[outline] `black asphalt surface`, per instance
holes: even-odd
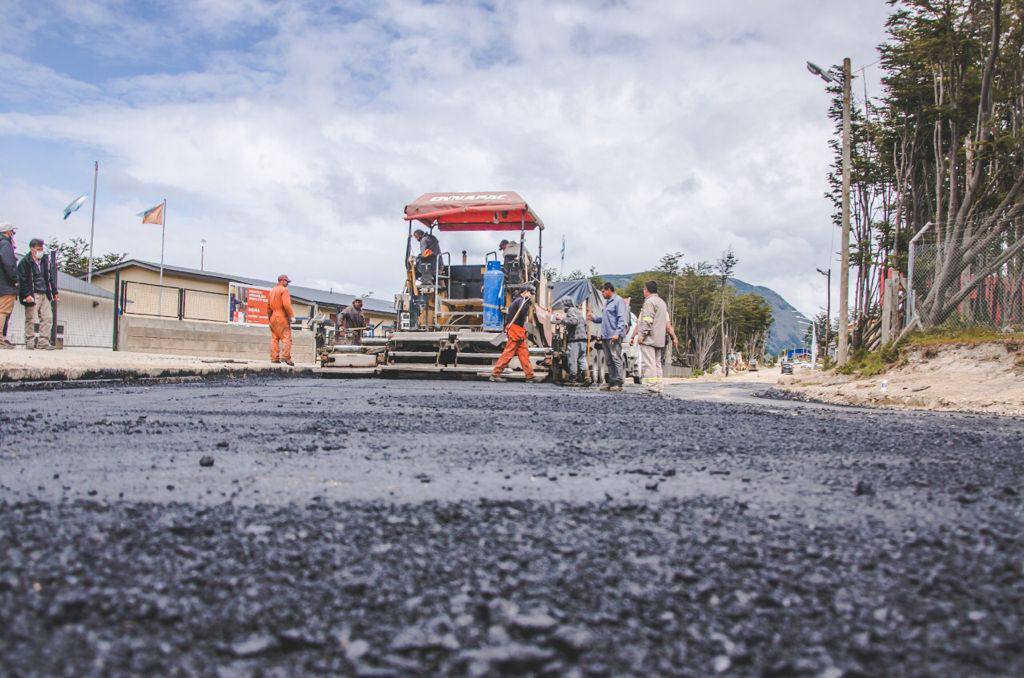
[[[1024,675],[1024,421],[1010,418],[855,410],[751,398],[741,387],[699,387],[682,400],[508,383],[293,379],[0,393],[0,675],[290,675],[314,673],[377,675],[457,674],[484,675]]]

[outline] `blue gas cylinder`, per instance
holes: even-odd
[[[493,260],[487,262],[483,283],[483,330],[500,331],[504,326],[502,308],[504,297],[504,272],[499,261]]]

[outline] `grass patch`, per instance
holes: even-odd
[[[837,374],[858,375],[862,377],[869,377],[876,376],[901,363],[904,359],[904,349],[907,342],[903,341],[887,345],[875,351],[869,351],[865,349],[859,349],[853,352],[846,364],[836,369]]]
[[[940,326],[910,334],[907,340],[909,346],[924,348],[933,348],[952,345],[961,345],[974,346],[984,343],[1024,343],[1024,332],[1002,332],[990,327],[972,326]]]

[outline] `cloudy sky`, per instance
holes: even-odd
[[[200,239],[207,239],[207,269],[270,278],[287,271],[297,283],[388,298],[401,285],[405,232],[401,208],[422,192],[516,190],[545,219],[548,262],[556,261],[561,237],[567,240],[565,266],[619,274],[649,268],[667,251],[682,250],[687,262],[714,258],[730,244],[739,256],[738,278],[774,288],[808,314],[823,305],[822,281],[813,268],[828,265],[833,232],[823,194],[828,160],[827,94],[803,67],[807,58],[826,66],[850,55],[856,67],[873,62],[888,8],[883,0],[646,0],[366,1],[179,0],[163,2],[67,0],[0,0],[0,219],[18,222],[21,242],[36,234],[62,238],[89,235],[88,209],[61,222],[61,208],[79,193],[91,193],[93,159],[101,162],[95,249],[125,251],[141,259],[159,259],[159,227],[141,225],[135,214],[167,197],[167,263],[199,267]],[[494,246],[486,236],[447,235],[445,249],[481,254]],[[877,74],[867,70],[868,87],[877,88]]]

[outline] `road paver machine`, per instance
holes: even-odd
[[[427,376],[431,375],[466,376],[486,375],[502,351],[506,309],[528,284],[535,288],[536,296],[527,327],[531,345],[530,355],[539,379],[547,375],[552,353],[542,325],[549,324],[547,315],[549,288],[542,268],[544,223],[520,195],[510,191],[467,193],[426,193],[404,207],[408,231],[404,258],[405,276],[403,292],[396,297],[397,327],[388,337],[364,337],[361,345],[325,345],[318,348],[320,371],[327,376],[388,375]],[[483,261],[470,262],[464,249],[454,261],[449,250],[459,233],[492,232],[504,235],[509,246],[486,253]],[[423,257],[414,234],[417,229],[439,238],[440,250]],[[536,258],[527,249],[527,235],[536,235]],[[522,370],[514,359],[507,377],[522,377]]]

